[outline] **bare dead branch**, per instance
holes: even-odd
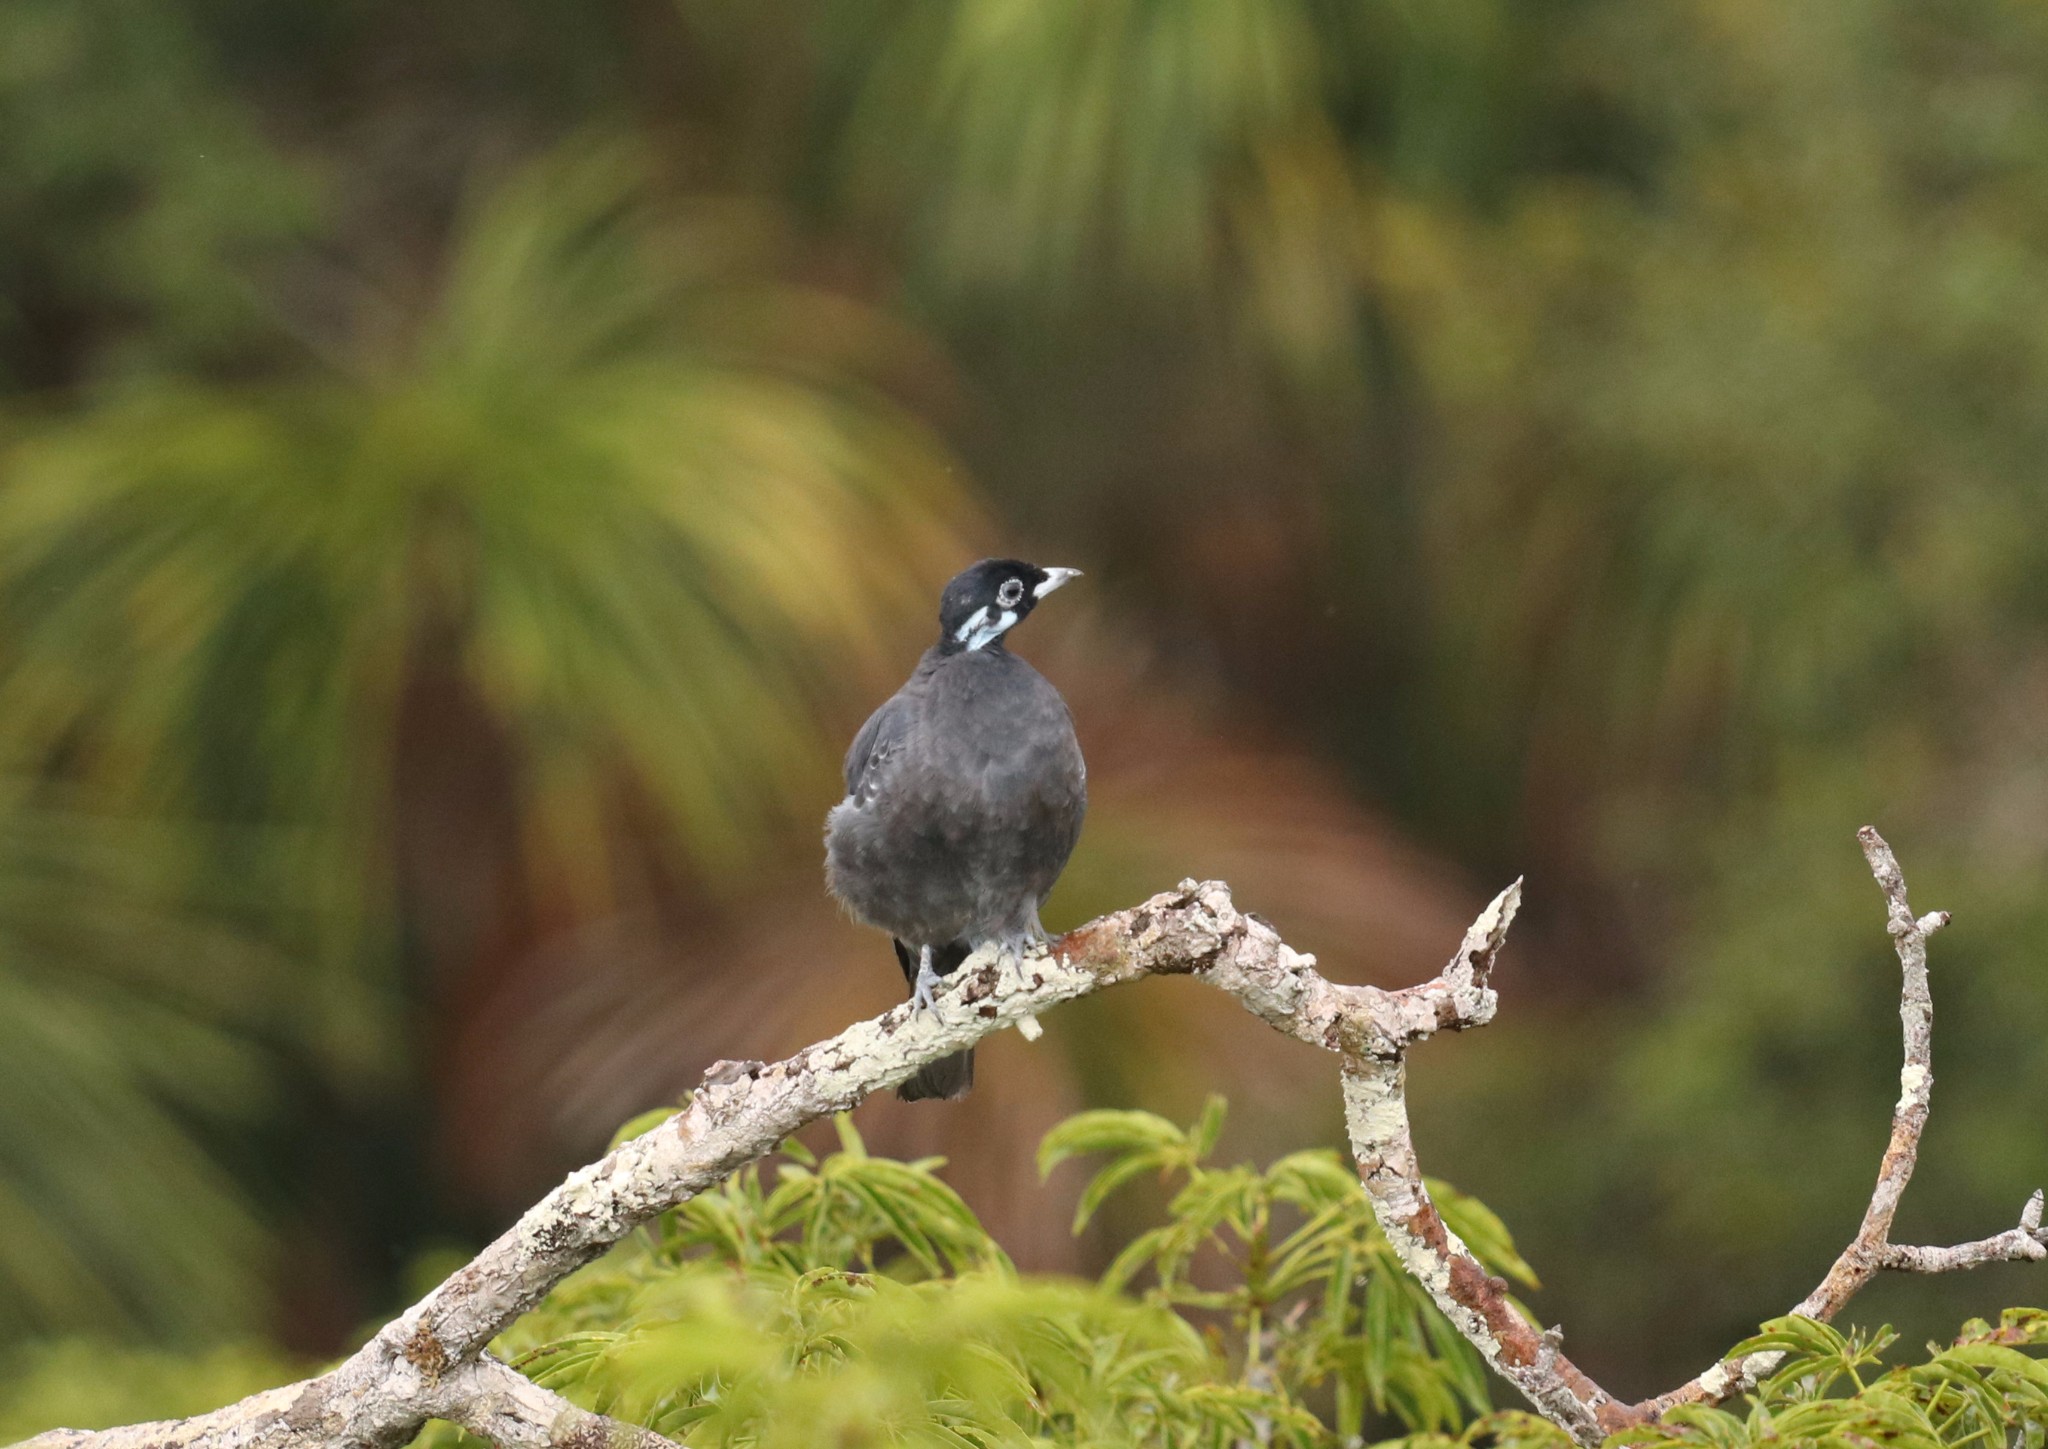
[[[716,1063],[682,1111],[569,1178],[471,1261],[329,1373],[191,1419],[95,1432],[51,1430],[23,1449],[392,1449],[430,1417],[450,1419],[508,1449],[662,1449],[667,1439],[578,1409],[487,1355],[486,1345],[571,1271],[595,1259],[631,1230],[767,1154],[803,1126],[902,1081],[921,1066],[1070,999],[1147,975],[1188,974],[1231,994],[1278,1031],[1340,1055],[1349,1138],[1365,1190],[1388,1242],[1458,1330],[1540,1412],[1587,1445],[1681,1403],[1723,1399],[1752,1385],[1770,1356],[1717,1364],[1673,1393],[1635,1405],[1618,1402],[1562,1353],[1562,1329],[1537,1332],[1444,1221],[1423,1184],[1404,1095],[1407,1049],[1435,1033],[1485,1025],[1498,1007],[1489,976],[1520,902],[1519,880],[1485,908],[1440,976],[1400,991],[1330,983],[1259,918],[1238,911],[1223,884],[1188,882],[1135,908],[1103,917],[1022,960],[977,953],[945,984],[937,1017],[902,1006],[776,1063]],[[2048,1255],[2038,1192],[2012,1231],[1950,1248],[1896,1247],[1887,1238],[1926,1123],[1932,1077],[1925,941],[1948,917],[1911,915],[1895,858],[1873,830],[1861,837],[1882,890],[1904,974],[1905,1065],[1892,1135],[1862,1229],[1820,1286],[1796,1311],[1826,1319],[1878,1271],[1939,1272]]]
[[[1817,1287],[1791,1311],[1796,1315],[1829,1322],[1879,1271],[1948,1272],[2000,1262],[2048,1258],[2048,1237],[2041,1232],[2041,1192],[2030,1198],[2018,1228],[1977,1242],[1944,1248],[1895,1246],[1888,1237],[1900,1200],[1916,1166],[1920,1140],[1931,1108],[1933,1011],[1926,956],[1927,940],[1951,920],[1946,911],[1915,917],[1909,905],[1904,877],[1893,851],[1872,826],[1859,829],[1858,840],[1886,902],[1887,926],[1902,968],[1901,1007],[1903,1046],[1901,1090],[1875,1188],[1859,1230]],[[1719,1402],[1750,1389],[1781,1360],[1777,1353],[1760,1353],[1738,1360],[1723,1360],[1677,1390],[1634,1406],[1645,1417],[1654,1417],[1684,1402]]]
[[[1429,1031],[1386,1034],[1379,1052],[1356,1053],[1345,1063],[1342,1080],[1348,1131],[1361,1179],[1382,1230],[1409,1273],[1426,1288],[1439,1309],[1500,1375],[1510,1381],[1538,1411],[1583,1443],[1597,1444],[1608,1434],[1638,1421],[1561,1352],[1561,1328],[1540,1334],[1510,1303],[1506,1283],[1493,1277],[1445,1223],[1427,1191],[1412,1140],[1405,1098],[1406,1048]],[[1490,1021],[1497,1002],[1486,981],[1519,904],[1519,880],[1481,913],[1443,973],[1409,1000],[1430,1002],[1429,1029],[1461,1029]]]
[[[154,1449],[204,1445],[216,1449],[277,1443],[403,1445],[432,1417],[451,1421],[505,1449],[680,1449],[674,1442],[655,1432],[580,1408],[486,1353],[435,1376],[394,1366],[370,1383],[354,1359],[315,1379],[260,1393],[211,1413],[178,1421],[146,1423],[95,1432],[59,1429],[36,1436],[16,1449]]]
[[[505,1449],[678,1449],[674,1442],[652,1431],[580,1409],[487,1353],[476,1362],[467,1384],[444,1390],[445,1406],[436,1414]]]
[[[1927,1274],[1965,1270],[1993,1263],[2016,1261],[2041,1261],[2048,1258],[2048,1246],[2037,1222],[2032,1226],[2022,1225],[1982,1240],[1948,1247],[1911,1246],[1886,1244],[1878,1255],[1878,1267],[1888,1270]]]
[[[1876,1185],[1858,1233],[1821,1282],[1796,1311],[1806,1317],[1829,1318],[1882,1267],[1880,1260],[1901,1198],[1916,1165],[1919,1142],[1929,1114],[1933,1081],[1931,1040],[1933,1013],[1926,958],[1926,940],[1950,921],[1946,911],[1916,919],[1909,906],[1902,872],[1890,847],[1872,827],[1858,832],[1867,861],[1886,899],[1888,924],[1902,968],[1901,1014],[1904,1045],[1900,1095]]]

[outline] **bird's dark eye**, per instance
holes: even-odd
[[[1025,590],[1023,580],[1012,578],[1005,581],[1000,587],[997,593],[998,603],[1005,608],[1014,607],[1021,599]]]

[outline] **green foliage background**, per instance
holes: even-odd
[[[889,963],[819,902],[815,838],[841,742],[922,644],[935,585],[964,559],[1000,548],[1087,567],[1093,597],[1027,643],[1077,700],[1099,803],[1054,921],[1215,872],[1343,975],[1415,971],[1506,878],[1531,881],[1500,1023],[1417,1064],[1424,1155],[1515,1221],[1580,1356],[1628,1391],[1660,1390],[1806,1290],[1861,1211],[1896,1067],[1892,965],[1851,831],[1872,821],[1898,844],[1920,905],[1956,913],[1936,947],[1941,1087],[1904,1235],[1942,1241],[1993,1231],[2044,1175],[2048,914],[2048,489],[2048,18],[2022,0],[1540,0],[933,0],[259,4],[252,0],[18,0],[0,9],[0,829],[0,1377],[64,1359],[67,1335],[115,1334],[140,1354],[264,1340],[326,1354],[403,1296],[403,1262],[481,1237],[628,1111],[672,1096],[706,1062],[804,1040],[791,1000],[837,1020],[887,1001]],[[1015,1205],[1023,1144],[1074,1104],[1187,1108],[1218,1083],[1238,1094],[1240,1140],[1266,1158],[1334,1139],[1334,1098],[1312,1074],[1157,997],[1091,1003],[957,1115],[865,1123],[888,1152],[947,1151],[977,1209],[1021,1255],[1096,1272],[1139,1227],[1124,1199],[1073,1249]],[[1924,1338],[2033,1288],[2020,1272],[1876,1290],[1867,1311]]]

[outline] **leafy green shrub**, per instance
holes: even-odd
[[[577,1402],[705,1449],[893,1445],[978,1449],[1028,1445],[1323,1449],[1405,1429],[1383,1449],[1572,1449],[1566,1434],[1526,1411],[1493,1411],[1485,1367],[1402,1268],[1379,1232],[1353,1169],[1332,1151],[1297,1152],[1263,1170],[1210,1164],[1225,1109],[1214,1099],[1187,1129],[1145,1112],[1093,1111],[1068,1119],[1040,1145],[1042,1171],[1083,1155],[1099,1161],[1075,1212],[1078,1232],[1110,1196],[1147,1177],[1168,1191],[1162,1222],[1133,1236],[1097,1281],[1021,1275],[929,1159],[907,1163],[871,1156],[849,1118],[838,1119],[840,1149],[821,1158],[796,1143],[646,1226],[603,1260],[570,1277],[494,1345],[526,1374]],[[1941,1449],[2043,1449],[2048,1442],[2048,1365],[2026,1350],[2048,1347],[2048,1311],[2012,1309],[1994,1326],[1976,1319],[1919,1365],[1886,1365],[1891,1331],[1858,1334],[1797,1318],[1776,1319],[1731,1352],[1784,1355],[1744,1406],[1687,1408],[1609,1441],[1617,1449],[1659,1446]],[[96,1424],[191,1412],[285,1376],[282,1361],[240,1351],[189,1361],[79,1346],[41,1352],[0,1396],[0,1443],[56,1421]],[[1502,1223],[1478,1201],[1432,1183],[1443,1216],[1493,1273],[1535,1286]],[[417,1449],[473,1445],[451,1425],[430,1424]]]
[[[1975,1444],[2037,1449],[2048,1439],[2048,1364],[2020,1349],[2048,1346],[2048,1315],[2036,1309],[2008,1309],[1995,1329],[1980,1318],[1967,1322],[1953,1346],[1930,1346],[1927,1363],[1886,1368],[1880,1356],[1896,1339],[1889,1329],[1846,1333],[1808,1319],[1789,1317],[1774,1320],[1732,1353],[1778,1351],[1785,1354],[1743,1412],[1693,1406],[1673,1411],[1667,1423],[1621,1437],[1630,1445],[1704,1444],[1723,1449],[1765,1444],[1813,1445],[1820,1449],[1860,1449],[1873,1444],[1919,1449]]]
[[[1264,1169],[1210,1164],[1225,1109],[1214,1099],[1187,1129],[1147,1112],[1091,1111],[1067,1120],[1040,1145],[1043,1172],[1082,1155],[1098,1159],[1075,1212],[1078,1232],[1112,1194],[1149,1177],[1170,1191],[1162,1221],[1131,1238],[1096,1282],[1022,1277],[939,1175],[937,1159],[903,1163],[868,1156],[851,1122],[840,1119],[840,1151],[819,1159],[800,1147],[677,1209],[562,1286],[499,1343],[528,1374],[582,1404],[652,1427],[695,1446],[936,1445],[1331,1446],[1405,1429],[1388,1449],[1570,1449],[1563,1431],[1524,1411],[1493,1411],[1485,1366],[1402,1268],[1377,1228],[1353,1167],[1330,1150],[1295,1153]],[[1680,1409],[1665,1424],[1616,1437],[1617,1445],[2016,1446],[2039,1449],[2048,1417],[2048,1366],[2022,1350],[2048,1344],[2048,1313],[2011,1309],[1996,1329],[1978,1320],[1920,1365],[1885,1367],[1890,1330],[1861,1335],[1800,1319],[1778,1319],[1733,1352],[1781,1351],[1786,1356],[1744,1407]],[[1499,1219],[1477,1201],[1433,1181],[1442,1215],[1492,1272],[1532,1288],[1537,1280]]]
[[[1458,1428],[1489,1405],[1483,1365],[1404,1273],[1378,1231],[1355,1173],[1332,1152],[1295,1153],[1264,1171],[1207,1164],[1224,1116],[1215,1100],[1188,1130],[1146,1112],[1085,1112],[1057,1128],[1040,1147],[1043,1170],[1085,1153],[1105,1159],[1080,1198],[1077,1231],[1111,1193],[1145,1175],[1174,1188],[1165,1223],[1132,1239],[1097,1283],[1022,1277],[928,1160],[906,1164],[868,1156],[851,1122],[840,1119],[841,1150],[821,1160],[793,1145],[771,1172],[754,1167],[667,1215],[609,1257],[566,1282],[499,1345],[530,1375],[583,1404],[700,1444],[1005,1443],[1224,1445],[1243,1440],[1309,1446],[1389,1421],[1417,1430]],[[1477,1202],[1439,1187],[1445,1215],[1495,1272],[1534,1283],[1499,1221]]]

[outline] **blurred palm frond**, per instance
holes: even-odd
[[[0,795],[0,1102],[0,1340],[34,1331],[165,1332],[204,1337],[245,1325],[260,1312],[271,1247],[249,1184],[238,1185],[215,1151],[222,1126],[251,1127],[277,1089],[277,1056],[261,1043],[279,1009],[280,965],[247,928],[254,901],[194,903],[185,838],[171,829],[40,805],[17,783]]]
[[[910,254],[942,289],[970,293],[991,288],[1039,296],[1092,297],[1123,284],[1179,297],[1214,294],[1225,263],[1234,197],[1249,189],[1260,155],[1321,124],[1322,41],[1309,6],[1292,1],[1220,0],[1165,6],[1142,0],[1036,4],[981,0],[950,4],[913,0],[858,17],[847,11],[820,16],[827,64],[844,68],[838,84],[850,91],[845,163],[850,190],[904,229]]]
[[[754,854],[797,795],[827,773],[834,751],[814,724],[840,673],[872,655],[884,624],[924,606],[969,514],[934,443],[849,362],[888,351],[888,329],[848,304],[814,299],[754,269],[766,252],[760,218],[733,204],[662,199],[628,150],[584,146],[550,157],[477,203],[460,233],[440,303],[399,357],[351,377],[256,387],[165,383],[85,415],[20,426],[0,465],[0,601],[14,637],[0,679],[12,757],[35,767],[62,757],[79,776],[231,818],[309,822],[335,833],[337,879],[389,837],[402,699],[411,680],[447,675],[508,743],[524,851],[536,888],[571,901],[604,897],[621,869],[607,828],[639,801],[669,867],[713,876]],[[815,311],[823,344],[799,350],[800,323]]]

